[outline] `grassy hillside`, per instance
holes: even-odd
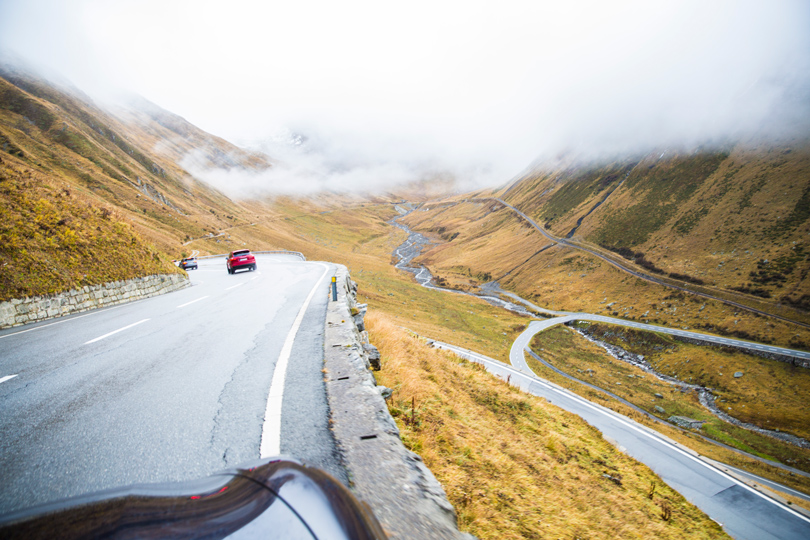
[[[485,537],[545,536],[575,532],[592,537],[725,537],[719,527],[660,481],[651,471],[616,451],[582,422],[545,403],[517,392],[472,366],[428,349],[403,328],[508,361],[509,346],[529,321],[475,298],[425,289],[391,264],[391,251],[404,240],[404,232],[387,224],[397,213],[392,203],[400,197],[338,197],[236,202],[196,180],[177,163],[192,150],[202,163],[258,170],[273,165],[269,158],[244,152],[147,103],[135,103],[114,116],[94,106],[87,97],[5,69],[0,75],[0,259],[3,269],[0,292],[3,298],[42,293],[141,274],[177,271],[169,261],[185,252],[222,253],[243,245],[255,249],[290,249],[303,252],[309,260],[329,260],[347,265],[359,286],[359,299],[370,304],[369,326],[384,355],[383,376],[396,391],[391,411],[399,417],[407,445],[424,454],[459,509],[463,528]],[[559,304],[583,303],[604,292],[566,285],[565,271],[589,272],[616,296],[632,291],[631,283],[610,284],[611,270],[580,259],[552,259],[557,297],[544,292],[553,282],[536,284],[531,269],[544,257],[544,241],[497,205],[465,204],[415,214],[410,217],[434,231],[439,244],[436,262],[453,261],[447,278],[464,287],[504,273],[516,289],[527,287]],[[403,402],[410,395],[418,400],[416,423],[405,425]],[[478,253],[491,249],[497,257],[468,257],[476,251],[455,249],[458,242],[476,242]],[[435,196],[434,185],[421,185],[407,193],[413,197]],[[442,212],[442,223],[430,224],[434,212]],[[515,475],[537,484],[514,484]],[[773,332],[782,340],[782,328]]]
[[[437,243],[416,261],[426,265],[441,283],[464,289],[472,289],[487,281],[496,280],[505,288],[548,308],[569,311],[585,311],[683,328],[689,328],[792,347],[810,348],[810,332],[807,328],[775,319],[770,319],[712,300],[705,299],[648,282],[620,271],[603,260],[586,253],[557,245],[547,239],[508,209],[493,201],[469,201],[450,205],[428,205],[403,219],[411,227],[434,238]]]
[[[497,193],[481,193],[468,197],[430,202],[401,220],[436,241],[417,261],[427,266],[440,284],[470,291],[487,281],[494,281],[543,307],[568,311],[582,311],[810,350],[810,331],[803,326],[763,316],[636,278],[589,254],[550,241],[497,201],[485,198]],[[696,155],[691,163],[674,162],[658,171],[643,160],[576,172],[576,178],[566,178],[560,173],[538,173],[504,190],[506,199],[535,216],[535,220],[557,236],[565,237],[580,218],[611,194],[583,223],[574,238],[581,244],[596,246],[586,235],[609,231],[610,217],[623,215],[615,207],[641,200],[667,218],[662,226],[640,208],[616,228],[632,234],[634,227],[648,226],[645,243],[669,233],[660,259],[634,256],[625,263],[632,266],[675,264],[679,260],[672,244],[689,242],[691,231],[700,231],[701,221],[682,233],[668,229],[667,223],[677,223],[702,191],[715,189],[717,170],[741,149],[727,153]],[[716,388],[721,402],[741,420],[798,434],[806,434],[802,398],[810,386],[804,370],[770,360],[717,349],[680,344],[667,354],[648,355],[662,371]],[[748,452],[805,469],[809,464],[807,451],[720,422],[699,405],[694,394],[672,395],[670,390],[646,379],[638,369],[621,366],[584,339],[574,340],[560,329],[544,333],[535,346],[559,367],[575,375],[591,368],[607,387],[655,413],[656,391],[664,396],[666,414],[684,414],[709,421],[702,433]],[[803,291],[808,264],[798,239],[772,248],[785,250],[775,261],[792,260],[793,287]],[[541,375],[573,389],[594,400],[610,402],[610,406],[633,417],[638,414],[603,395],[566,380],[536,362],[531,364]],[[669,434],[710,456],[740,465],[739,457],[673,431]],[[807,490],[807,483],[748,460],[742,467]],[[781,184],[797,199],[780,203],[795,215],[808,181],[799,190],[789,177]],[[752,237],[775,231],[782,221],[738,224]],[[765,308],[807,322],[807,314],[800,310],[781,310],[772,300]],[[787,238],[800,238],[807,225],[804,221],[793,229],[783,228]],[[742,179],[727,192],[755,192]],[[613,213],[601,221],[595,219],[615,199]],[[717,228],[717,237],[737,214],[731,213]],[[683,182],[667,181],[667,176],[676,172]],[[731,379],[736,370],[748,374],[742,379]],[[630,249],[627,244],[610,245],[604,238],[602,243],[611,247]],[[796,158],[795,169],[803,167],[804,158]],[[708,205],[710,219],[718,205]],[[699,253],[701,242],[690,237]],[[754,167],[754,154],[749,154],[750,167]],[[723,292],[719,284],[711,290]]]
[[[395,417],[406,446],[419,453],[443,485],[458,513],[460,528],[483,539],[564,538],[727,538],[721,527],[661,481],[650,469],[634,460],[605,441],[599,432],[575,415],[562,411],[543,399],[527,395],[483,371],[482,367],[435,349],[400,327],[400,322],[389,315],[375,310],[367,317],[370,335],[381,351],[385,369],[379,375],[381,383],[395,389],[389,407]]]
[[[737,419],[770,429],[807,437],[807,415],[804,404],[810,391],[810,371],[783,363],[772,361],[733,350],[684,344],[667,336],[604,325],[592,325],[595,333],[633,353],[645,352],[645,358],[658,371],[688,383],[697,383],[709,387],[718,398],[717,405]],[[705,422],[701,428],[693,431],[748,453],[810,472],[810,451],[789,443],[733,425],[718,418],[701,405],[695,390],[685,391],[607,354],[604,349],[590,342],[569,328],[560,326],[536,336],[530,345],[538,355],[556,368],[580,380],[611,392],[665,421],[673,415],[684,416]],[[529,358],[530,366],[541,376],[558,382],[594,401],[617,405],[614,400],[583,385],[563,379],[539,362]],[[805,491],[810,489],[810,479],[776,471],[778,481]],[[706,455],[707,444],[695,449]],[[732,376],[738,371],[744,374],[740,379]],[[659,425],[656,429],[667,429]]]
[[[74,189],[70,183],[58,180],[7,157],[0,160],[0,260],[3,270],[0,274],[0,300],[58,292],[87,285],[148,275],[180,272],[166,255],[142,238],[113,206],[99,203]]]
[[[566,236],[583,219],[574,236],[576,240],[624,253],[630,260],[644,258],[648,267],[720,288],[766,299],[810,311],[810,243],[810,138],[795,138],[777,143],[740,144],[723,151],[711,149],[681,154],[668,149],[621,163],[571,167],[554,171],[537,171],[509,189],[500,191],[506,201],[521,209],[557,236]],[[610,197],[599,205],[608,192]]]
[[[266,157],[245,152],[146,102],[136,102],[114,116],[95,106],[90,99],[74,89],[57,87],[31,75],[3,66],[0,71],[0,263],[4,270],[0,283],[0,299],[43,294],[80,286],[143,275],[178,271],[170,261],[183,255],[185,242],[253,223],[259,215],[274,215],[267,205],[250,208],[233,201],[190,176],[176,163],[194,148],[202,164],[259,169],[272,166]],[[217,252],[224,251],[213,240],[210,247]]]

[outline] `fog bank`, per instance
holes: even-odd
[[[207,1],[78,0],[67,6],[55,0],[6,1],[0,5],[0,45],[44,66],[61,71],[92,95],[124,86],[213,133],[241,145],[263,149],[280,164],[259,175],[195,168],[194,155],[185,159],[190,172],[240,197],[272,193],[305,193],[322,189],[354,191],[377,190],[437,173],[452,174],[465,188],[503,184],[532,162],[567,152],[584,158],[670,146],[720,143],[757,134],[774,137],[796,130],[806,132],[810,116],[810,4],[804,1],[554,2],[413,2],[399,5],[375,2],[240,2],[234,5]]]

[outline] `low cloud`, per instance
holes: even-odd
[[[384,190],[403,181],[441,174],[456,177],[461,188],[503,184],[530,164],[562,153],[589,158],[661,148],[723,143],[755,136],[780,137],[808,133],[810,90],[810,4],[803,0],[633,1],[508,2],[411,2],[405,5],[354,0],[346,2],[241,2],[227,6],[213,1],[79,0],[68,10],[55,0],[10,0],[0,5],[0,44],[64,72],[84,88],[102,88],[111,81],[135,91],[210,132],[247,147],[262,149],[280,164],[260,174],[206,168],[189,155],[183,164],[194,174],[232,194],[307,193],[325,188],[340,191]],[[288,145],[277,133],[297,133],[307,138],[304,145]]]
[[[378,194],[393,191],[414,182],[440,181],[460,191],[491,185],[494,179],[501,178],[509,171],[494,172],[490,163],[478,162],[473,159],[459,159],[443,154],[427,146],[415,152],[414,145],[401,140],[387,141],[381,136],[366,141],[346,140],[349,135],[317,134],[311,130],[308,135],[282,129],[270,136],[245,143],[248,147],[272,157],[273,165],[261,171],[237,166],[220,167],[211,162],[204,151],[195,151],[185,155],[179,164],[191,175],[236,198],[248,198],[272,195],[308,195],[320,192],[359,194],[367,193]]]

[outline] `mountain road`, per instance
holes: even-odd
[[[262,457],[263,451],[293,456],[326,470],[345,482],[329,427],[323,375],[323,340],[330,264],[303,262],[297,257],[257,255],[258,270],[227,274],[224,259],[199,260],[199,269],[190,271],[191,288],[123,305],[0,331],[0,467],[3,487],[0,491],[0,514],[76,495],[132,484],[190,480]]]
[[[730,535],[739,540],[797,540],[810,538],[810,518],[761,493],[699,457],[696,453],[636,422],[597,404],[588,401],[567,390],[534,375],[528,368],[515,368],[525,364],[524,349],[537,328],[530,326],[514,343],[510,352],[511,366],[471,351],[449,344],[433,341],[435,347],[449,350],[466,359],[483,364],[491,372],[527,392],[547,399],[550,403],[576,414],[601,431],[604,437],[610,440],[624,452],[647,465],[669,485],[723,526]]]
[[[531,326],[539,332],[555,325],[577,320],[608,323],[647,331],[663,333],[684,338],[692,339],[714,344],[739,348],[762,353],[767,353],[806,360],[810,360],[810,352],[786,348],[720,336],[662,326],[643,323],[622,319],[587,313],[573,313],[555,312],[562,316],[540,321],[532,321]]]
[[[551,242],[582,251],[586,252],[601,259],[620,270],[643,280],[705,298],[713,300],[751,312],[808,328],[810,324],[771,313],[737,302],[670,283],[639,271],[633,269],[605,256],[597,251],[552,235],[547,232],[532,219],[520,210],[499,198],[491,198],[511,210],[522,218]]]
[[[581,417],[600,431],[623,451],[649,466],[668,484],[722,525],[728,533],[738,539],[810,539],[810,518],[747,485],[714,464],[700,458],[695,452],[632,420],[597,404],[590,402],[559,386],[536,376],[526,363],[524,354],[533,335],[552,326],[574,320],[589,320],[621,325],[714,343],[804,359],[810,358],[806,351],[799,351],[679,329],[657,326],[593,314],[552,311],[533,304],[493,284],[489,284],[481,298],[489,299],[489,295],[503,295],[538,312],[554,316],[548,319],[531,321],[525,330],[514,341],[510,350],[511,366],[455,345],[432,341],[433,346],[451,351],[469,360],[483,364],[487,370],[529,393],[546,398],[550,402]],[[407,266],[415,255],[409,252],[407,260],[399,249],[395,254],[402,259],[397,267],[418,275],[420,268]],[[416,279],[425,287],[446,292],[461,293],[432,285],[429,279]],[[780,491],[790,491],[757,477],[759,484],[769,485]],[[416,243],[410,238],[417,235],[403,225],[399,225],[410,234],[409,241],[400,248]]]

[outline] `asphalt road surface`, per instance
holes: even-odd
[[[624,452],[647,465],[669,485],[723,526],[730,535],[739,540],[805,540],[810,538],[810,519],[805,516],[757,491],[697,457],[694,453],[663,437],[654,431],[608,409],[592,403],[567,390],[535,376],[525,363],[524,349],[540,325],[534,322],[514,343],[510,353],[510,366],[465,349],[434,341],[435,346],[453,351],[461,356],[484,364],[488,370],[518,386],[529,393],[546,398],[551,403],[576,414],[598,429]]]
[[[563,315],[555,318],[532,322],[533,327],[540,331],[555,325],[577,320],[601,322],[668,334],[717,344],[742,348],[767,353],[804,359],[810,359],[810,352],[791,349],[764,344],[674,328],[659,326],[599,315],[584,313],[570,313],[554,312]]]
[[[0,331],[0,515],[41,503],[124,485],[196,479],[261,457],[268,452],[296,457],[326,470],[343,480],[330,431],[323,378],[323,335],[329,278],[335,270],[325,263],[301,262],[297,257],[261,256],[257,256],[258,271],[227,274],[224,259],[199,260],[199,269],[190,271],[192,287],[151,299]]]

